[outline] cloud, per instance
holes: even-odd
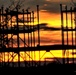
[[[46,23],[42,23],[40,24],[39,25],[39,29],[45,31],[54,31],[61,30],[61,28],[52,27],[48,27],[48,24]],[[34,29],[33,30],[33,26],[26,25],[25,27],[25,31],[26,30],[29,32],[30,29],[31,31],[31,32],[39,30],[38,29],[38,24],[36,25],[34,25]],[[20,30],[24,29],[24,28],[21,24],[19,27]],[[28,27],[29,29],[28,31]],[[15,24],[15,26],[16,26],[16,25]]]
[[[44,27],[43,30],[52,31],[61,30],[61,28],[49,27]]]
[[[27,3],[31,8],[32,6],[34,10],[35,9],[37,4],[38,5],[40,6],[40,10],[45,10],[50,13],[60,13],[60,4],[66,4],[70,5],[71,1],[67,0],[68,1],[64,0],[30,0],[32,1],[28,1]]]
[[[32,10],[36,11],[36,5],[39,5],[40,6],[40,10],[45,10],[50,13],[50,12],[53,13],[59,13],[60,11],[60,4],[66,4],[70,5],[71,1],[67,0],[25,0],[27,1],[24,0],[20,0],[22,1],[20,2],[25,1],[21,4],[24,4],[22,5],[24,9],[27,9],[29,6],[31,11]],[[10,6],[8,5],[10,5],[12,1],[16,1],[14,0],[10,0],[4,1],[6,0],[0,0],[0,5]],[[19,0],[14,3],[16,4]]]
[[[61,28],[50,27],[49,28],[47,23],[46,23],[41,23],[40,25],[39,23],[39,27],[41,30],[48,31],[52,31],[61,30]],[[37,26],[36,24],[35,29],[38,30],[38,24]]]

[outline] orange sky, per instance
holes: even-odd
[[[48,26],[52,26],[52,27],[60,27],[61,24],[61,21],[60,21],[60,14],[48,13],[47,12],[40,12],[40,22],[39,23],[48,23]],[[62,57],[62,51],[59,50],[56,51],[56,50],[55,51],[46,52],[46,51],[40,51],[40,57],[41,59],[40,59],[41,61],[44,60],[44,58],[56,58],[56,57],[60,57],[61,58]],[[50,39],[49,41],[51,41],[52,38],[54,40],[58,39],[62,35],[58,33],[58,34],[56,32],[50,31],[48,32],[48,31],[44,31],[44,32],[41,31],[40,33],[41,33],[41,37],[45,37],[47,41],[47,38],[49,38]],[[25,60],[29,61],[29,56],[28,56],[29,55],[29,52],[27,52],[27,54],[24,53],[24,52],[19,53],[21,54],[21,57],[20,58],[21,61],[24,61]],[[30,60],[34,59],[33,60],[35,60],[38,61],[39,60],[39,52],[38,51],[35,52],[35,58],[34,58],[34,52],[30,52],[30,56],[31,57]],[[18,55],[17,54],[13,61],[18,61]],[[8,56],[6,56],[6,61],[8,61]],[[72,55],[71,55],[71,51],[69,52],[70,53],[70,57],[72,57]],[[45,55],[42,57],[43,54],[45,53]],[[11,58],[10,61],[12,60],[11,56],[10,57]],[[21,38],[23,35],[21,35]],[[43,43],[43,46],[45,43]],[[48,43],[48,44],[51,44],[51,43]],[[47,35],[46,37],[45,35]],[[6,53],[7,55],[8,53]],[[25,58],[25,56],[27,57]],[[50,33],[51,33],[51,34]],[[58,36],[59,36],[59,37]],[[41,40],[42,40],[42,39]],[[58,43],[59,43],[59,42]],[[55,44],[55,43],[54,43]],[[46,53],[45,52],[46,52]],[[67,57],[67,56],[66,57]],[[41,57],[42,57],[42,58]]]
[[[45,11],[46,12],[41,11],[40,14],[40,23],[48,23],[49,26],[54,27],[61,27],[61,20],[60,22],[61,17],[60,14],[53,13],[49,13]]]

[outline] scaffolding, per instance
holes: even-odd
[[[46,53],[47,52],[51,51],[50,50],[50,49],[54,49],[55,48],[50,45],[48,46],[45,45],[43,46],[40,45],[40,34],[39,19],[39,5],[37,5],[37,10],[36,17],[34,11],[30,11],[29,9],[24,10],[23,8],[22,10],[17,7],[12,10],[10,8],[6,8],[6,9],[2,6],[0,9],[0,67],[29,67],[33,66],[35,67],[43,65],[45,62],[42,65],[42,61],[41,60]],[[38,51],[38,56],[37,56],[39,59],[37,62],[36,59],[36,51]],[[44,50],[42,51],[46,50],[43,54],[41,57],[41,53],[40,51]],[[37,23],[36,27],[34,21],[35,23],[35,20]],[[20,60],[22,59],[23,61]]]
[[[32,51],[30,50],[29,49],[29,47],[35,47],[37,44],[39,47],[40,43],[40,35],[39,31],[40,33],[39,28],[39,5],[37,5],[37,18],[36,16],[38,24],[36,28],[34,25],[34,20],[35,22],[34,18],[35,19],[34,11],[29,11],[29,9],[26,10],[22,9],[22,11],[20,10],[18,6],[12,10],[10,8],[6,8],[5,11],[3,5],[0,9],[0,63],[1,61],[0,65],[1,67],[6,66],[8,66],[8,68],[11,64],[13,68],[14,64],[14,59],[18,54],[18,66],[20,66],[20,59],[21,57],[24,61],[25,66],[30,66],[30,59],[33,60],[30,56],[30,54],[33,55]],[[20,52],[21,50],[25,52],[24,53],[25,57],[21,56]],[[29,58],[29,62],[27,64],[26,59],[26,54]],[[37,35],[38,37],[38,42],[35,42],[35,39]],[[38,31],[38,35],[36,34],[35,36],[35,32],[33,31]],[[22,36],[19,34],[22,34],[23,38],[19,37]],[[22,47],[20,43],[21,43],[21,41],[23,45]],[[35,51],[34,53],[34,60],[35,58]],[[7,62],[6,60],[6,55],[8,60]],[[26,46],[28,49],[28,50],[26,50]],[[28,53],[25,51],[30,51]],[[32,65],[33,67],[33,63],[32,61]],[[27,41],[26,39],[27,36]],[[39,53],[40,55],[40,50]],[[36,62],[35,64],[37,64]],[[15,50],[12,50],[13,49]]]
[[[68,65],[70,61],[69,59],[70,49],[72,50],[72,63],[74,64],[75,62],[74,57],[75,59],[75,55],[74,55],[76,47],[76,29],[75,31],[76,27],[76,8],[70,7],[70,9],[69,11],[66,5],[64,8],[64,10],[62,4],[60,4],[61,16],[61,26],[62,36],[61,34],[62,38],[62,44],[50,45],[42,45],[41,47],[40,42],[40,35],[39,18],[39,5],[37,5],[37,16],[35,17],[34,11],[30,11],[29,9],[26,10],[22,9],[22,10],[17,7],[16,8],[12,10],[9,8],[4,9],[3,5],[0,9],[0,67],[20,67],[24,66],[22,67],[40,66],[42,65],[42,61],[41,60],[46,53],[47,52],[48,52],[54,56],[54,60],[55,58],[57,62],[58,61],[59,64],[61,64],[59,60],[49,51],[52,50],[62,50],[62,54],[63,60],[62,59],[63,64],[67,63]],[[36,55],[35,51],[38,51],[38,55],[39,61],[35,61],[36,59]],[[70,42],[69,37],[70,37],[69,32],[71,33],[71,43],[68,42]],[[34,21],[35,23],[35,19],[36,17],[37,25],[36,27],[34,23]],[[40,51],[44,51],[45,49],[45,51],[41,57],[41,55]],[[22,64],[21,62],[21,57],[23,60]],[[14,61],[15,57],[17,61],[17,62]],[[46,64],[44,60],[44,65]],[[35,32],[36,30],[37,34]],[[70,19],[69,17],[70,15]],[[69,26],[70,24],[70,28]],[[24,38],[21,38],[22,37]],[[24,53],[21,53],[22,52]]]
[[[72,49],[71,47],[72,53],[72,62],[74,65],[75,62],[75,58],[74,60],[75,56],[75,53],[74,55],[76,47],[75,49],[74,46],[76,46],[76,7],[70,7],[70,9],[66,6],[68,5],[62,6],[64,5],[60,4],[61,16],[61,21],[62,35],[62,45],[64,48],[64,45],[68,45],[66,46],[71,45],[72,45]],[[70,58],[69,53],[70,55],[70,49],[67,50],[66,48],[64,49],[62,49],[63,60],[63,64],[67,63],[68,65],[70,63],[69,56]],[[67,59],[67,60],[64,59],[68,58]],[[69,35],[69,33],[70,33],[70,34]],[[66,37],[66,38],[65,39],[65,37]],[[70,39],[69,40],[69,38],[70,38]]]

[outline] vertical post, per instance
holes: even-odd
[[[38,45],[40,45],[40,30],[39,27],[40,29],[39,24],[39,5],[37,5],[37,15],[38,27]]]
[[[62,47],[63,49],[64,43],[64,32],[63,27],[64,29],[63,22],[63,13],[62,8],[62,4],[60,4],[61,16],[61,22],[62,34]],[[65,50],[62,49],[62,55],[63,64],[65,64],[65,57],[64,59],[65,54]]]
[[[2,37],[0,33],[0,49],[2,47],[2,43],[1,39]],[[0,58],[1,62],[0,66],[2,67],[2,53],[0,53]],[[1,8],[0,10],[0,30],[1,28]]]
[[[0,58],[1,62],[0,66],[2,67],[2,53],[0,53]],[[0,10],[0,30],[1,28],[1,8]],[[0,49],[1,47],[1,39],[0,41]],[[1,38],[1,33],[0,35],[0,40]]]
[[[27,14],[27,19],[28,31],[28,48],[30,45],[30,37],[29,30],[30,32],[30,27],[28,21],[29,23],[29,14],[28,16],[29,12],[28,14],[28,9],[26,10]],[[29,58],[29,67],[30,65],[30,57]],[[29,54],[30,56],[30,51],[29,50]]]
[[[12,37],[13,34],[11,32],[11,46],[13,49],[13,35]],[[14,67],[13,55],[13,51],[12,54],[12,67]],[[11,17],[11,30],[13,30],[12,27],[12,14]]]
[[[2,35],[2,48],[4,49],[5,48],[4,39],[4,32]],[[3,54],[3,66],[5,66],[5,51]],[[3,18],[4,11],[4,7],[2,6],[1,10],[2,8],[2,23],[3,23]],[[4,29],[4,28],[3,24],[2,25],[3,31]]]
[[[76,7],[74,7],[74,14],[75,20],[74,18],[75,24],[75,47],[76,45]]]
[[[67,35],[67,47],[68,45],[68,17],[67,10],[67,6],[65,6],[66,12],[66,23]],[[67,50],[67,65],[69,62],[69,50]]]
[[[72,6],[71,9],[71,23],[72,35],[71,33],[72,37],[72,48],[74,44],[73,39],[73,19],[72,21],[73,17],[72,13],[73,15],[72,10]],[[72,59],[74,65],[74,55],[72,54]],[[72,52],[73,54],[74,50],[74,49],[72,49]]]
[[[40,46],[40,30],[39,27],[40,29],[39,24],[39,5],[37,5],[37,15],[38,27],[38,46]],[[39,51],[39,67],[40,65],[40,49]]]
[[[3,45],[3,40],[2,42],[3,36],[3,34],[1,34],[1,39],[2,37],[1,42],[1,48]],[[3,15],[1,15],[1,28],[3,28],[2,25]],[[3,51],[2,54],[2,68],[3,66],[3,58],[4,60],[3,55]],[[1,14],[3,14],[3,5],[1,8]]]
[[[25,13],[24,15],[24,9],[22,10],[23,12],[23,23],[24,25],[23,28],[25,32],[25,27],[24,20],[25,15],[24,17]],[[25,33],[24,34],[24,48],[25,46]],[[25,57],[25,61],[26,59],[26,50],[24,53]],[[25,66],[26,68],[26,64],[25,62]]]
[[[35,34],[34,30],[35,32],[34,25],[34,11],[32,11],[32,15],[33,25],[33,42],[35,48]]]
[[[33,30],[31,25],[32,19],[32,11],[30,14],[30,30],[34,31]],[[32,63],[32,67],[33,65],[33,51],[31,51]],[[31,34],[31,48],[32,46],[32,41],[33,43],[32,35],[32,31]]]
[[[33,44],[35,48],[35,34],[34,30],[35,32],[34,23],[34,11],[32,11],[32,15],[33,27]],[[35,50],[34,52],[34,62],[35,60]],[[35,65],[35,64],[34,63],[34,65]]]
[[[5,20],[6,24],[5,28],[6,26],[6,30],[8,30],[8,10],[10,9],[6,8],[6,22]],[[6,34],[5,41],[5,45],[7,45],[9,47],[8,35],[9,34]],[[8,53],[8,68],[9,66],[9,51]]]
[[[29,22],[28,18],[29,20],[28,15],[28,9],[26,10],[27,14],[27,19],[28,31],[28,48],[29,46],[29,25],[28,22]]]
[[[30,32],[32,30],[31,21],[32,16],[30,12]],[[31,37],[30,35],[31,39],[31,48],[32,46],[32,32],[30,33]]]
[[[19,30],[18,21],[18,7],[17,9],[16,19],[17,21],[17,44],[18,48],[17,48],[19,51],[19,32],[18,34]],[[20,53],[18,51],[18,65],[20,68]]]

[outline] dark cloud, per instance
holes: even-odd
[[[57,31],[62,29],[60,28],[52,27],[48,27],[48,24],[46,23],[42,23],[40,24],[39,25],[39,29],[45,31]],[[33,30],[33,26],[29,25],[31,26],[27,25],[26,26],[25,24],[25,29],[28,33],[30,29],[31,32],[39,30],[38,29],[38,24],[36,25],[34,25],[34,29]],[[24,28],[22,25],[19,25],[19,30],[23,30]],[[17,26],[16,24],[15,27]],[[29,29],[29,30],[28,31],[28,29]]]
[[[33,10],[36,11],[36,5],[39,5],[40,6],[40,10],[45,10],[50,13],[50,12],[55,13],[59,13],[60,11],[60,4],[66,4],[70,5],[71,1],[67,0],[68,1],[64,0],[28,0],[24,1],[26,0],[21,0],[21,3],[23,1],[22,5],[24,9],[27,9],[28,7],[32,8],[29,10]],[[15,5],[19,0],[10,0],[4,1],[6,0],[0,0],[0,6],[4,4],[5,6],[9,6],[12,2],[13,1],[15,1]]]
[[[49,27],[43,27],[43,30],[52,31],[61,30],[61,28]]]
[[[52,31],[61,30],[61,28],[49,27],[48,27],[47,23],[41,23],[43,24],[39,24],[40,29],[46,31],[44,30],[48,31]],[[38,25],[37,26],[36,24],[35,29],[38,30]]]
[[[30,7],[34,7],[32,8],[36,10],[36,5],[39,5],[41,11],[42,10],[46,10],[47,12],[51,12],[55,13],[59,12],[59,3],[57,2],[58,3],[49,1],[43,0],[30,0],[32,1],[28,1],[27,3]]]
[[[33,7],[33,9],[36,9],[36,5],[39,5],[40,6],[40,10],[45,10],[50,13],[50,12],[53,13],[60,13],[60,4],[70,5],[71,1],[67,0],[68,1],[64,0],[48,0],[50,1],[46,0],[30,0],[32,1],[28,1],[27,4],[28,5],[31,7]]]

